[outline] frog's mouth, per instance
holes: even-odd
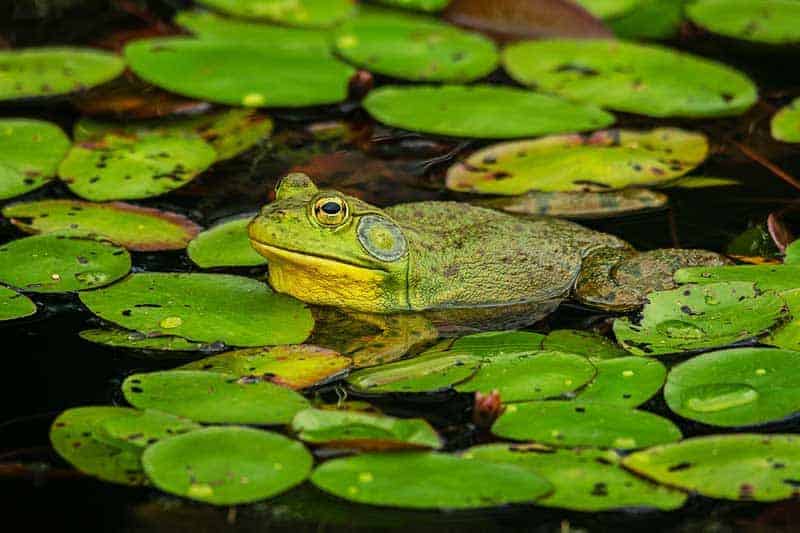
[[[373,265],[367,265],[327,256],[307,253],[265,244],[251,239],[250,242],[252,247],[260,254],[268,259],[309,266],[313,265],[318,268],[338,269],[344,265],[355,268],[380,272],[386,272],[386,269],[380,268]]]

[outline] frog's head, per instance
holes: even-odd
[[[276,291],[290,294],[306,302],[372,312],[388,312],[408,308],[406,273],[408,269],[408,243],[401,227],[380,209],[355,198],[333,191],[320,191],[306,174],[293,173],[286,176],[277,184],[275,201],[265,206],[249,226],[249,238],[254,249],[268,259],[270,283]]]

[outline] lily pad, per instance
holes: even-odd
[[[458,353],[450,354],[446,352],[434,352],[422,356],[357,371],[348,376],[347,382],[354,390],[365,393],[412,393],[435,392],[449,389],[473,376],[481,365],[480,358]]]
[[[247,231],[247,228],[254,215],[247,215],[223,222],[199,234],[189,245],[187,251],[190,259],[201,268],[230,267],[260,266],[268,264],[266,259],[255,251],[251,246]]]
[[[233,505],[262,500],[283,492],[299,484],[307,478],[312,469],[313,459],[310,453],[299,443],[275,433],[245,427],[218,427],[196,431],[160,442],[148,448],[143,455],[142,462],[147,475],[155,486],[167,492],[192,499],[217,505]]]
[[[631,356],[594,361],[597,373],[594,379],[577,395],[577,401],[584,402],[613,404],[622,407],[635,408],[649,399],[659,391],[664,383],[667,373],[666,368],[657,360],[639,357]]]
[[[709,146],[706,137],[702,134],[671,128],[661,128],[646,132],[639,132],[624,130],[606,130],[587,135],[576,134],[553,136],[537,139],[496,144],[475,152],[467,159],[450,167],[447,174],[447,187],[453,190],[491,194],[516,195],[531,191],[579,191],[621,189],[632,186],[643,186],[660,184],[684,175],[701,163],[708,156]]]
[[[649,40],[668,39],[676,36],[683,21],[683,15],[685,0],[639,0],[638,4],[631,10],[617,17],[606,21],[617,37],[627,39],[642,39]]]
[[[41,47],[16,50],[0,51],[0,70],[5,74],[0,81],[0,100],[9,100],[34,97],[53,96],[84,90],[116,78],[125,68],[123,60],[114,54],[88,48],[68,47]]]
[[[555,449],[537,445],[516,445],[494,444],[474,447],[464,451],[461,457],[518,466],[544,477],[555,487],[552,494],[538,501],[536,505],[581,511],[602,511],[618,509],[649,508],[664,510],[673,510],[682,506],[686,499],[686,494],[641,479],[620,467],[621,458],[616,452],[609,450],[585,449]]]
[[[354,0],[198,0],[200,4],[213,8],[221,12],[239,17],[271,21],[289,26],[312,27],[329,27],[352,15],[356,7]]]
[[[6,287],[0,286],[0,322],[10,320],[27,317],[35,314],[37,310],[36,304],[26,296],[18,293]]]
[[[762,343],[789,350],[800,351],[800,289],[794,289],[781,293],[787,304],[791,317],[791,319],[787,321],[778,328],[774,330],[767,336],[761,339]]]
[[[628,456],[623,461],[623,465],[636,473],[661,483],[693,491],[708,497],[749,501],[776,501],[797,496],[797,485],[800,478],[800,440],[797,435],[734,434],[694,438],[641,451]]]
[[[71,143],[62,130],[54,124],[38,120],[26,119],[8,118],[0,120],[0,200],[16,197],[36,189],[49,182],[56,174],[58,166],[69,148]]]
[[[777,140],[789,143],[800,143],[800,98],[796,98],[787,106],[779,110],[773,117],[771,121],[771,135]]]
[[[726,282],[708,285],[680,287],[674,290],[653,292],[649,294],[640,319],[632,320],[626,317],[615,320],[613,328],[617,339],[625,349],[636,355],[661,355],[722,346],[758,336],[785,317],[785,301],[778,295],[771,292],[762,293],[750,282]]]
[[[492,331],[468,335],[457,339],[449,346],[449,351],[463,354],[490,358],[495,356],[532,354],[541,351],[541,343],[545,336],[539,333],[524,331]]]
[[[208,423],[270,425],[289,423],[296,413],[308,407],[308,401],[297,393],[287,388],[261,380],[241,379],[231,375],[201,371],[175,370],[130,375],[121,385],[126,401],[140,409],[152,409],[187,418],[196,422]]]
[[[146,411],[127,410],[118,416],[105,419],[98,424],[100,430],[95,436],[99,439],[115,445],[127,445],[139,448],[144,448],[162,440],[192,431],[202,428],[202,426],[184,418],[152,410]]]
[[[232,42],[181,38],[159,38],[136,41],[126,46],[125,53],[131,69],[146,81],[177,94],[229,105],[251,107],[296,107],[337,103],[347,98],[349,80],[355,72],[353,68],[338,61],[329,54],[322,54],[272,49]]]
[[[120,329],[93,329],[81,331],[79,335],[83,340],[114,348],[118,348],[172,352],[185,352],[204,351],[210,349],[209,345],[190,341],[181,337],[167,335],[147,336],[139,332]]]
[[[800,265],[793,265],[777,265],[773,264],[751,265],[718,266],[712,267],[691,267],[678,270],[675,274],[674,278],[677,283],[714,284],[725,282],[744,282],[755,283],[758,288],[763,291],[783,291],[800,288]]]
[[[557,351],[582,355],[595,362],[601,360],[619,358],[628,356],[628,353],[611,340],[598,334],[588,331],[564,329],[551,331],[542,341],[542,348],[546,350]]]
[[[505,49],[503,56],[505,68],[513,78],[521,83],[575,100],[611,109],[657,117],[677,116],[698,118],[737,115],[746,111],[758,98],[757,88],[745,75],[720,63],[653,45],[644,45],[612,40],[550,40],[514,44]]]
[[[717,34],[746,41],[776,45],[787,45],[800,43],[800,28],[796,22],[800,17],[800,4],[793,0],[699,0],[689,4],[686,9],[687,17],[697,25]]]
[[[800,352],[765,348],[743,348],[712,352],[695,357],[671,369],[663,394],[671,410],[686,418],[715,426],[732,427],[749,426],[778,421],[793,415],[800,410],[800,378],[795,371],[800,360]]]
[[[260,378],[273,383],[294,389],[304,389],[330,380],[334,377],[343,374],[351,365],[351,360],[331,350],[311,345],[285,345],[281,346],[243,349],[212,356],[185,365],[180,369],[191,370],[201,370],[229,374],[240,378],[245,377]]]
[[[618,405],[575,401],[537,401],[509,405],[492,427],[492,433],[502,438],[524,441],[531,441],[561,447],[579,447],[583,446],[604,447],[627,450],[649,447],[658,444],[680,440],[682,436],[680,430],[669,420],[648,412],[622,408]]]
[[[50,440],[53,447],[58,454],[80,471],[109,482],[131,485],[141,485],[146,481],[140,462],[140,451],[110,444],[96,438],[102,423],[118,416],[123,416],[135,410],[125,408],[97,406],[72,408],[61,413],[52,424],[50,431]]]
[[[450,2],[452,0],[377,0],[379,3],[395,7],[428,12],[435,12],[440,11],[446,7]]]
[[[313,327],[314,321],[307,307],[293,298],[275,293],[265,284],[248,278],[221,274],[137,273],[108,288],[81,294],[81,301],[95,314],[108,321],[130,330],[138,331],[147,335],[177,335],[193,341],[210,343],[221,342],[233,346],[251,347],[282,344],[296,344],[306,339]]]
[[[593,106],[574,104],[558,98],[509,87],[485,85],[463,86],[457,85],[411,87],[385,86],[370,92],[363,102],[365,109],[376,119],[388,125],[409,130],[449,136],[480,138],[510,138],[599,129],[612,124],[615,120],[613,116]]]
[[[83,238],[61,234],[48,234],[28,237],[8,242],[0,246],[0,282],[28,292],[51,293],[78,291],[100,287],[107,285],[125,276],[131,268],[131,257],[125,249],[105,240]]]
[[[292,431],[296,433],[299,439],[312,444],[320,444],[326,447],[377,451],[401,449],[424,448],[439,449],[442,445],[438,435],[424,419],[401,419],[388,416],[350,411],[308,409],[297,414],[292,421]]]
[[[619,17],[628,13],[638,6],[642,0],[577,0],[577,2],[588,11],[599,18],[606,19],[611,19]]]
[[[550,492],[552,486],[541,477],[517,466],[504,465],[432,452],[397,452],[364,454],[325,462],[314,471],[310,479],[317,487],[338,497],[364,504],[417,509],[465,509],[497,506],[512,503],[533,502]]]
[[[68,231],[72,233],[104,237],[130,250],[140,251],[182,250],[200,231],[200,227],[189,219],[176,213],[119,202],[101,204],[76,200],[45,200],[12,204],[2,209],[3,217],[9,218],[14,225],[29,233],[50,233]]]
[[[348,61],[376,73],[401,79],[415,81],[467,82],[484,77],[494,70],[499,60],[494,43],[482,35],[466,31],[432,18],[401,13],[396,11],[369,10],[346,22],[337,29],[334,39],[337,52]]]

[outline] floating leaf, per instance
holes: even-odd
[[[617,339],[625,349],[636,355],[661,355],[722,346],[758,336],[783,318],[785,314],[785,302],[780,296],[772,292],[760,293],[751,282],[726,282],[709,285],[681,287],[673,290],[649,293],[639,321],[633,321],[627,317],[616,319],[613,328]]]
[[[678,270],[675,274],[674,278],[677,283],[713,284],[724,282],[744,282],[755,283],[758,288],[763,291],[773,290],[782,291],[800,288],[800,264],[793,265],[790,260],[790,265],[776,265],[772,264],[699,267],[691,267]]]
[[[750,501],[775,501],[796,496],[800,470],[800,442],[797,435],[734,434],[694,438],[641,451],[628,456],[623,461],[623,465],[636,473],[661,483],[697,492],[708,497]]]
[[[757,88],[746,76],[727,66],[705,59],[658,46],[606,40],[556,40],[519,43],[506,48],[503,55],[505,68],[513,78],[521,83],[579,101],[617,110],[657,117],[711,117],[737,115],[746,111],[758,98]]]
[[[777,140],[789,143],[800,143],[800,98],[797,98],[788,105],[780,109],[773,117],[771,121],[771,135]]]
[[[517,195],[530,191],[575,191],[620,189],[632,186],[660,184],[683,175],[699,165],[708,155],[709,146],[705,135],[672,128],[661,128],[646,132],[637,132],[625,130],[606,130],[587,135],[576,134],[553,136],[537,139],[496,144],[475,152],[467,159],[450,167],[447,174],[447,187],[453,190],[491,194]]]
[[[579,402],[603,403],[632,408],[637,407],[649,399],[659,391],[664,383],[667,372],[665,366],[656,360],[630,356],[611,359],[593,361],[597,371],[595,378],[576,396]]]
[[[209,357],[185,365],[180,369],[191,370],[201,370],[227,374],[239,377],[251,377],[260,378],[273,383],[294,389],[308,388],[326,381],[345,372],[351,365],[350,359],[328,349],[310,345],[287,345],[237,350]]]
[[[453,136],[483,138],[509,138],[575,131],[592,130],[606,126],[614,122],[614,117],[593,106],[584,106],[570,103],[562,99],[509,87],[482,85],[469,86],[445,85],[411,87],[387,86],[371,91],[363,102],[365,109],[376,119],[391,126],[428,133]]]
[[[0,199],[8,199],[27,193],[44,185],[56,174],[58,166],[70,146],[70,141],[59,127],[48,122],[28,119],[7,118],[0,120]]]
[[[628,39],[668,39],[676,36],[683,21],[683,15],[685,0],[639,0],[638,4],[634,9],[623,15],[614,19],[607,21],[617,37]]]
[[[239,379],[235,376],[205,371],[176,370],[129,375],[121,386],[127,402],[140,409],[154,409],[204,423],[269,425],[289,423],[296,413],[308,407],[308,401],[293,390],[261,380]]]
[[[360,392],[371,393],[411,393],[434,392],[449,389],[471,377],[480,366],[480,358],[457,353],[453,354],[446,352],[433,352],[418,357],[362,370],[350,374],[347,381],[352,388]]]
[[[305,52],[267,49],[255,45],[249,46],[233,42],[179,38],[161,38],[136,41],[124,48],[131,70],[150,83],[179,94],[223,104],[251,107],[295,107],[335,103],[346,99],[349,79],[356,72],[352,68],[336,60],[332,56]]]
[[[760,340],[762,343],[786,349],[800,352],[800,289],[794,289],[781,293],[787,304],[791,317],[791,319],[773,331],[766,337]]]
[[[215,9],[224,13],[239,17],[271,21],[290,26],[313,27],[326,27],[331,26],[352,14],[355,8],[355,0],[200,0],[198,3]]]
[[[104,237],[133,251],[147,251],[176,250],[185,248],[190,240],[200,232],[200,227],[189,219],[176,213],[138,206],[120,202],[101,204],[76,200],[42,200],[30,202],[12,204],[3,208],[2,214],[23,231],[30,233],[49,233],[67,231],[71,233]]]
[[[457,339],[452,344],[448,350],[462,354],[490,358],[505,355],[519,355],[536,353],[541,350],[541,343],[545,336],[539,333],[524,331],[493,331],[468,335]]]
[[[0,286],[0,322],[10,320],[26,317],[35,314],[37,310],[36,304],[27,297],[8,288]]]
[[[400,8],[429,12],[434,12],[442,10],[449,4],[451,0],[377,0],[379,3]]]
[[[88,48],[66,47],[41,47],[16,50],[0,51],[0,71],[4,73],[0,83],[0,100],[5,100],[65,94],[86,89],[117,77],[124,69],[124,62],[116,55]]]
[[[305,305],[292,298],[274,293],[264,284],[248,278],[219,274],[137,273],[107,289],[81,294],[81,301],[95,314],[124,328],[141,332],[147,335],[175,335],[199,342],[222,342],[228,345],[243,347],[299,343],[307,338],[313,326],[313,317]]]
[[[189,244],[187,252],[191,260],[201,268],[258,266],[267,265],[266,259],[255,251],[251,246],[247,231],[247,228],[254,215],[249,215],[223,222],[201,233]]]
[[[578,354],[588,358],[593,361],[626,357],[628,353],[611,340],[593,332],[567,329],[551,331],[542,341],[542,348],[547,350]]]
[[[784,264],[787,265],[800,266],[800,239],[798,239],[789,244],[786,248],[784,254],[785,252]]]
[[[533,441],[554,446],[573,447],[589,446],[614,448],[623,450],[636,449],[679,440],[682,436],[680,430],[668,420],[648,412],[622,408],[615,404],[589,403],[574,401],[537,401],[510,405],[492,427],[492,433],[502,438],[524,441]]]
[[[686,9],[686,14],[692,22],[716,34],[752,42],[779,45],[788,45],[800,43],[800,28],[796,23],[800,16],[800,4],[793,0],[698,0],[689,4]]]
[[[217,505],[233,505],[265,499],[290,489],[305,480],[311,472],[313,461],[311,454],[299,443],[275,433],[245,427],[217,427],[196,431],[160,442],[148,448],[143,455],[142,462],[147,475],[155,486],[167,492],[192,499]]]
[[[474,447],[464,451],[461,457],[518,466],[544,477],[555,487],[552,494],[538,501],[536,505],[581,511],[599,511],[635,508],[654,508],[662,510],[672,510],[681,507],[687,498],[684,493],[645,481],[620,467],[621,458],[615,451],[590,449],[553,449],[538,445],[516,445],[495,444]]]
[[[612,19],[626,14],[638,6],[643,0],[577,0],[577,2],[595,16],[602,19]]]
[[[314,471],[310,479],[317,487],[338,497],[364,504],[406,508],[429,509],[464,509],[497,506],[511,503],[534,502],[552,490],[550,484],[537,475],[516,466],[503,465],[433,452],[396,452],[392,453],[370,453],[325,462]]]
[[[147,336],[139,332],[120,329],[92,329],[79,332],[81,338],[90,342],[114,348],[162,351],[171,352],[183,352],[206,351],[210,349],[209,345],[193,342],[180,337],[167,335]]]
[[[686,176],[663,185],[666,187],[672,188],[693,189],[716,187],[740,186],[741,182],[734,179],[703,176]]]
[[[100,430],[94,437],[114,445],[128,445],[140,448],[145,448],[155,443],[182,434],[199,429],[203,427],[189,420],[172,415],[155,411],[146,411],[126,410],[118,416],[107,418],[101,421],[97,426]]]
[[[424,419],[402,419],[380,415],[350,411],[308,409],[297,413],[292,422],[292,430],[303,441],[328,447],[375,451],[394,449],[425,448],[439,449],[442,444],[437,434]]]
[[[62,234],[48,234],[28,237],[8,242],[0,246],[0,282],[30,292],[48,293],[67,292],[91,289],[107,285],[125,276],[131,268],[131,258],[127,251],[107,241],[70,236]]]

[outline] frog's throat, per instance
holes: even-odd
[[[408,309],[407,290],[402,286],[406,275],[397,280],[392,272],[354,265],[318,256],[305,254],[251,241],[251,245],[269,262],[269,284],[277,291],[291,295],[305,302],[318,305],[339,307],[372,313],[387,313]]]

